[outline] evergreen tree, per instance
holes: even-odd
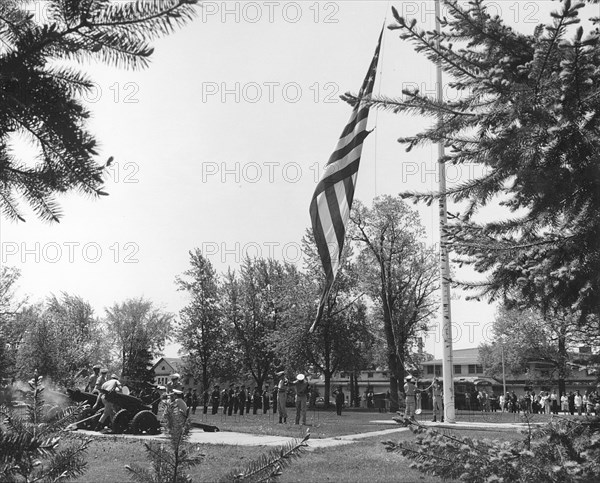
[[[4,265],[0,266],[0,377],[11,377],[15,375],[18,350],[25,333],[26,325],[23,321],[20,312],[23,308],[26,301],[16,297],[14,293],[17,281],[21,275],[18,269]]]
[[[28,382],[30,390],[25,393],[26,411],[24,417],[18,414],[11,408],[0,405],[0,417],[3,421],[0,425],[0,481],[5,482],[61,481],[74,478],[83,474],[86,466],[85,456],[90,440],[80,440],[79,443],[66,446],[62,446],[58,433],[76,420],[81,408],[76,406],[56,411],[45,404],[41,377],[35,373],[33,378]]]
[[[84,0],[49,0],[44,3],[44,17],[37,19],[28,9],[34,2],[27,0],[5,0],[0,3],[0,149],[0,203],[3,214],[11,219],[24,220],[19,204],[21,198],[32,207],[37,215],[44,220],[58,221],[61,213],[53,195],[74,190],[94,196],[103,195],[102,187],[105,167],[95,161],[97,141],[85,126],[90,114],[80,97],[94,87],[91,78],[75,66],[90,59],[114,66],[136,69],[146,67],[153,50],[148,43],[188,22],[194,14],[196,0],[156,0],[134,1]],[[19,137],[28,139],[37,151],[35,159],[18,159],[11,146]]]
[[[164,426],[168,439],[168,443],[154,441],[144,443],[148,458],[152,464],[152,469],[137,464],[124,466],[131,472],[134,481],[142,483],[192,483],[192,477],[184,471],[200,464],[204,456],[199,451],[197,446],[193,447],[189,442],[190,421],[188,415],[179,410],[174,404],[167,404],[164,415],[165,422]]]
[[[372,98],[367,103],[397,112],[429,116],[441,121],[417,135],[399,139],[409,149],[427,143],[444,143],[448,154],[440,161],[449,164],[474,164],[482,167],[483,175],[447,189],[446,195],[456,202],[465,202],[466,207],[448,228],[448,235],[459,262],[470,264],[478,271],[490,275],[484,284],[464,284],[492,298],[501,297],[547,310],[553,304],[585,316],[600,313],[600,162],[600,80],[599,17],[591,19],[592,29],[587,35],[578,23],[586,2],[563,0],[548,24],[538,26],[532,35],[522,34],[505,25],[502,19],[489,13],[483,0],[472,0],[467,3],[449,0],[445,2],[447,14],[441,21],[441,32],[421,30],[415,20],[404,19],[393,9],[396,22],[388,28],[400,31],[400,37],[415,44],[416,50],[438,64],[451,80],[447,84],[463,95],[459,99],[442,103],[417,91],[406,91],[408,99]],[[507,219],[481,222],[476,217],[485,207],[499,203],[512,213]],[[440,193],[408,194],[418,200],[433,201]],[[353,104],[359,99],[347,94],[346,99]]]

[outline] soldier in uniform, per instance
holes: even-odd
[[[182,391],[182,385],[180,382],[180,376],[178,373],[174,373],[170,375],[170,380],[166,385],[166,393],[167,395],[171,394],[175,389]]]
[[[262,404],[263,414],[265,414],[269,411],[270,407],[270,394],[269,387],[267,384],[262,394]]]
[[[298,374],[296,380],[292,384],[295,388],[296,394],[295,398],[296,410],[296,416],[295,423],[297,426],[300,422],[301,417],[302,419],[302,424],[306,426],[306,412],[307,402],[308,388],[309,386],[304,374]]]
[[[236,385],[234,390],[233,397],[233,414],[237,414],[239,409],[239,399],[240,387]]]
[[[210,396],[209,392],[207,388],[205,388],[202,395],[203,414],[207,414],[209,402],[210,400]]]
[[[233,383],[230,386],[228,393],[228,402],[227,413],[230,417],[233,413],[233,410],[236,405],[236,392]]]
[[[257,414],[257,410],[261,407],[262,403],[262,396],[258,386],[254,388],[253,397],[253,414],[255,415]]]
[[[334,393],[335,397],[336,411],[338,416],[342,416],[342,410],[345,400],[345,396],[343,392],[342,386],[338,386],[337,390]]]
[[[100,374],[101,365],[97,364],[93,366],[93,373],[89,376],[87,384],[84,390],[84,392],[90,392],[94,391],[96,383],[96,382]]]
[[[411,375],[410,375],[405,378],[404,390],[406,407],[404,415],[405,419],[412,418],[414,419],[416,402],[415,399],[416,390],[416,386]]]
[[[278,402],[277,404],[278,396],[278,390],[276,385],[275,385],[271,393],[271,398],[273,406],[273,414],[276,414],[278,409]]]
[[[229,403],[229,392],[227,388],[224,388],[221,393],[221,404],[223,408],[223,415],[227,415],[227,411]]]
[[[211,395],[212,409],[212,415],[217,414],[220,401],[220,389],[219,385],[215,385]]]
[[[246,397],[246,414],[249,414],[252,407],[252,403],[253,399],[250,387],[250,385],[247,390]]]
[[[121,392],[121,384],[114,373],[109,380],[103,383],[100,389],[100,397],[104,405],[104,409],[95,429],[97,431],[101,430],[106,421],[111,424],[114,418],[115,414],[119,411],[119,407],[112,401],[106,398],[107,395],[112,392]],[[95,410],[100,406],[98,400],[92,409]]]
[[[247,395],[245,385],[242,385],[240,390],[238,394],[238,398],[239,402],[238,405],[240,417],[244,415],[244,410],[246,406],[247,399]]]
[[[188,388],[188,390],[186,394],[185,392],[184,399],[184,400],[189,409],[190,408],[192,404],[192,395],[191,388]]]
[[[432,383],[430,386],[432,394],[433,410],[433,422],[437,422],[437,416],[440,415],[440,421],[444,423],[443,410],[443,402],[442,398],[443,392],[442,388],[437,378],[434,378]]]
[[[191,399],[191,404],[192,414],[195,414],[197,406],[198,406],[198,397],[197,390],[194,388],[192,392]]]
[[[287,396],[287,386],[288,382],[285,376],[285,371],[281,371],[276,373],[279,379],[277,386],[277,404],[279,415],[279,423],[287,423],[287,410],[286,406]]]
[[[107,376],[108,370],[107,368],[103,368],[101,369],[100,370],[100,375],[96,380],[93,392],[94,393],[100,394],[100,390],[103,384],[107,381]]]
[[[177,409],[182,413],[187,416],[188,412],[188,407],[184,399],[184,392],[178,389],[173,389],[169,394],[169,401],[172,406]]]

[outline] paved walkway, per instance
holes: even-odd
[[[528,427],[526,423],[509,422],[496,423],[490,422],[472,422],[458,421],[454,423],[423,421],[418,421],[422,426],[448,429],[463,430],[473,430],[499,432],[517,432]],[[399,425],[400,424],[392,420],[378,420],[376,421],[370,421],[370,423],[379,424]],[[532,426],[542,425],[547,424],[544,422],[531,423]]]
[[[228,431],[208,432],[193,427],[190,431],[189,441],[198,444],[256,446],[280,446],[292,441],[293,437],[280,436],[258,435]],[[394,425],[393,429],[382,430],[320,439],[311,438],[308,442],[309,448],[322,448],[350,444],[364,439],[408,431],[409,429],[392,420],[376,420],[369,423],[383,425],[381,424]],[[471,430],[501,432],[516,432],[528,426],[522,423],[465,422],[459,420],[454,424],[424,421],[419,421],[423,426],[459,430]],[[166,440],[166,434],[152,436],[140,435],[124,435],[105,434],[83,430],[77,432],[97,437],[151,439]]]
[[[190,433],[189,442],[199,444],[226,445],[253,446],[281,446],[296,438],[281,436],[257,435],[227,431],[211,432],[205,432],[199,429],[191,428]],[[408,431],[408,428],[397,425],[398,427],[392,429],[376,431],[365,433],[318,439],[313,438],[309,439],[308,444],[309,448],[320,448],[351,444],[362,439]],[[143,440],[151,439],[162,440],[168,439],[165,434],[150,436],[121,434],[123,435],[105,434],[84,430],[79,430],[76,432],[96,437],[121,438],[135,438]]]

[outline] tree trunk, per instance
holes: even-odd
[[[204,390],[208,390],[209,388],[209,383],[208,372],[206,364],[203,364],[202,369],[202,385],[203,385],[202,389]]]
[[[563,330],[559,333],[558,344],[558,382],[559,398],[566,393],[566,382],[567,368],[566,363],[567,361],[566,336]]]
[[[324,390],[325,394],[323,395],[324,399],[324,404],[325,408],[329,408],[330,406],[330,387],[331,377],[332,373],[329,371],[324,371],[324,377],[325,383]]]
[[[391,321],[389,319],[389,315],[386,315],[387,310],[384,309],[384,326],[388,348],[388,363],[390,374],[390,411],[395,412],[400,409],[398,393],[399,389],[399,382],[404,379],[403,373],[403,368],[399,367],[396,354],[395,342],[391,325]]]
[[[404,368],[399,366],[396,351],[396,342],[392,325],[392,317],[389,309],[388,298],[385,286],[385,268],[382,264],[381,268],[382,272],[382,288],[381,292],[382,298],[384,325],[384,331],[386,336],[388,363],[390,374],[390,412],[395,412],[400,409],[398,393],[399,389],[399,381],[403,381],[404,377]]]

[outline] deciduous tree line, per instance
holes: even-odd
[[[96,315],[91,305],[80,296],[64,293],[59,296],[51,295],[46,300],[33,303],[18,299],[11,293],[18,281],[19,272],[9,267],[3,267],[0,274],[0,377],[26,380],[35,371],[58,386],[69,387],[83,380],[94,364],[101,364],[137,385],[152,380],[151,362],[164,348],[173,319],[172,315],[163,312],[150,301],[142,299],[130,299],[107,308],[103,317]]]
[[[4,374],[23,376],[35,369],[62,385],[72,385],[83,370],[99,362],[113,368],[125,378],[138,383],[151,380],[150,363],[163,349],[167,340],[179,343],[186,358],[189,373],[206,388],[221,380],[252,378],[259,388],[280,369],[324,374],[328,397],[331,377],[337,370],[354,373],[379,366],[390,368],[392,393],[396,393],[407,368],[413,365],[413,349],[436,306],[434,294],[437,281],[436,255],[422,243],[423,232],[418,216],[401,199],[387,196],[375,200],[371,208],[357,203],[350,228],[350,240],[343,255],[343,264],[329,297],[323,318],[314,333],[307,332],[315,315],[324,280],[311,233],[307,231],[302,241],[305,256],[302,266],[266,258],[247,258],[239,265],[219,275],[199,249],[190,250],[190,268],[174,280],[178,290],[188,292],[188,303],[176,317],[160,310],[149,300],[131,299],[107,308],[103,317],[97,316],[88,302],[75,295],[50,296],[46,301],[10,308],[18,303],[10,293],[18,280],[18,272],[7,267],[2,271],[4,309],[0,321],[0,336],[4,342],[0,360]]]

